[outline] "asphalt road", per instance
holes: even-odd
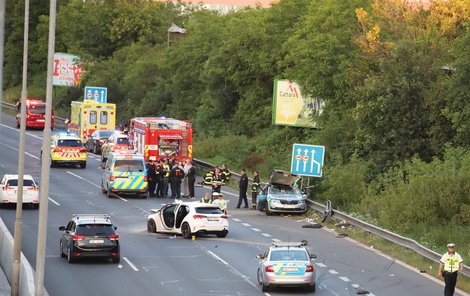
[[[441,283],[371,249],[344,238],[337,238],[333,232],[321,229],[306,229],[301,227],[306,222],[299,222],[297,217],[274,216],[268,218],[261,212],[250,210],[235,210],[236,194],[228,188],[224,198],[229,198],[230,232],[226,238],[200,237],[193,241],[161,234],[147,234],[146,229],[146,218],[150,209],[159,207],[171,199],[139,199],[124,197],[108,199],[100,190],[101,171],[99,157],[89,153],[87,168],[81,169],[77,167],[51,168],[46,258],[45,285],[50,295],[199,295],[310,295],[302,289],[274,289],[268,293],[262,293],[256,281],[256,272],[258,261],[255,257],[275,240],[308,240],[311,249],[318,257],[316,262],[317,278],[317,290],[315,295],[356,295],[362,291],[369,291],[368,295],[387,296],[443,295],[443,287]],[[106,260],[95,260],[68,264],[59,254],[60,225],[65,225],[73,213],[108,213],[117,227],[121,245],[121,261],[119,265]],[[0,175],[17,172],[19,132],[12,117],[4,114],[0,128]],[[23,215],[23,237],[22,250],[34,268],[36,253],[38,210],[25,208]],[[27,131],[25,171],[40,182],[40,163],[41,131]],[[14,229],[15,208],[1,208],[0,215],[12,234]],[[209,189],[196,187],[196,194],[200,197]]]

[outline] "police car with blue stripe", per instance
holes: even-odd
[[[316,272],[314,264],[311,260],[316,259],[316,255],[310,253],[306,248],[307,242],[306,240],[299,242],[273,242],[272,246],[266,250],[264,254],[256,255],[260,261],[257,273],[257,278],[263,292],[267,292],[272,286],[281,286],[304,287],[314,293],[316,285]]]
[[[148,179],[145,161],[143,156],[132,151],[116,151],[109,154],[105,167],[105,171],[102,176],[101,187],[103,193],[107,193],[108,197],[118,194],[133,194],[143,198],[148,198]]]

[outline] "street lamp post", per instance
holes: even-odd
[[[52,108],[53,86],[53,70],[55,43],[56,15],[56,0],[50,0],[49,30],[48,47],[47,72],[46,101],[46,121],[43,135],[42,154],[41,179],[40,201],[38,231],[38,240],[36,260],[35,289],[35,295],[38,296],[42,295],[44,278],[45,262],[46,237],[47,231],[48,209],[49,178],[50,168],[50,157],[51,147],[50,143],[51,139],[51,120]]]
[[[29,0],[25,0],[24,29],[23,60],[23,75],[22,80],[21,103],[20,134],[19,149],[18,172],[18,185],[17,194],[16,215],[14,233],[14,247],[13,251],[12,274],[11,295],[16,296],[19,294],[19,285],[21,252],[22,230],[22,217],[23,195],[24,164],[25,146],[26,114],[27,82],[28,56],[28,46],[29,24]]]

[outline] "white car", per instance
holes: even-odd
[[[228,218],[219,207],[215,205],[196,202],[185,202],[178,200],[173,203],[165,205],[160,209],[151,209],[152,213],[148,217],[147,228],[148,232],[153,233],[157,232],[164,233],[181,234],[186,239],[190,239],[193,235],[204,234],[215,234],[219,237],[224,238],[228,233],[229,225]]]
[[[17,203],[18,177],[18,175],[7,174],[3,176],[3,177],[0,183],[0,206],[13,203]],[[39,188],[37,184],[34,180],[31,175],[24,175],[23,186],[23,204],[30,204],[35,208],[39,208]]]

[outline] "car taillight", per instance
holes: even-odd
[[[265,271],[268,272],[274,272],[274,267],[272,265],[268,265],[267,267],[266,265]]]
[[[6,190],[12,190],[15,188],[8,186],[3,186],[3,188],[1,189]]]
[[[306,267],[306,272],[313,272],[314,270],[313,266],[309,265]]]
[[[108,239],[112,240],[110,241],[115,241],[119,239],[119,235],[117,234],[112,235],[108,236]]]
[[[221,215],[220,218],[227,219],[228,219],[228,216],[226,215]]]
[[[87,149],[83,147],[84,148],[80,148],[79,151],[80,153],[84,153],[87,152]]]
[[[115,180],[114,176],[110,176],[110,180],[111,182]]]
[[[40,189],[36,186],[32,187],[28,187],[27,190],[30,190],[37,191]]]
[[[144,182],[148,182],[148,176],[145,176],[144,178]]]
[[[192,216],[194,217],[192,218],[197,219],[203,219],[208,217],[205,215],[201,215],[197,214]]]
[[[86,236],[77,235],[73,235],[71,236],[72,240],[76,241],[80,241],[84,239],[85,237]]]

